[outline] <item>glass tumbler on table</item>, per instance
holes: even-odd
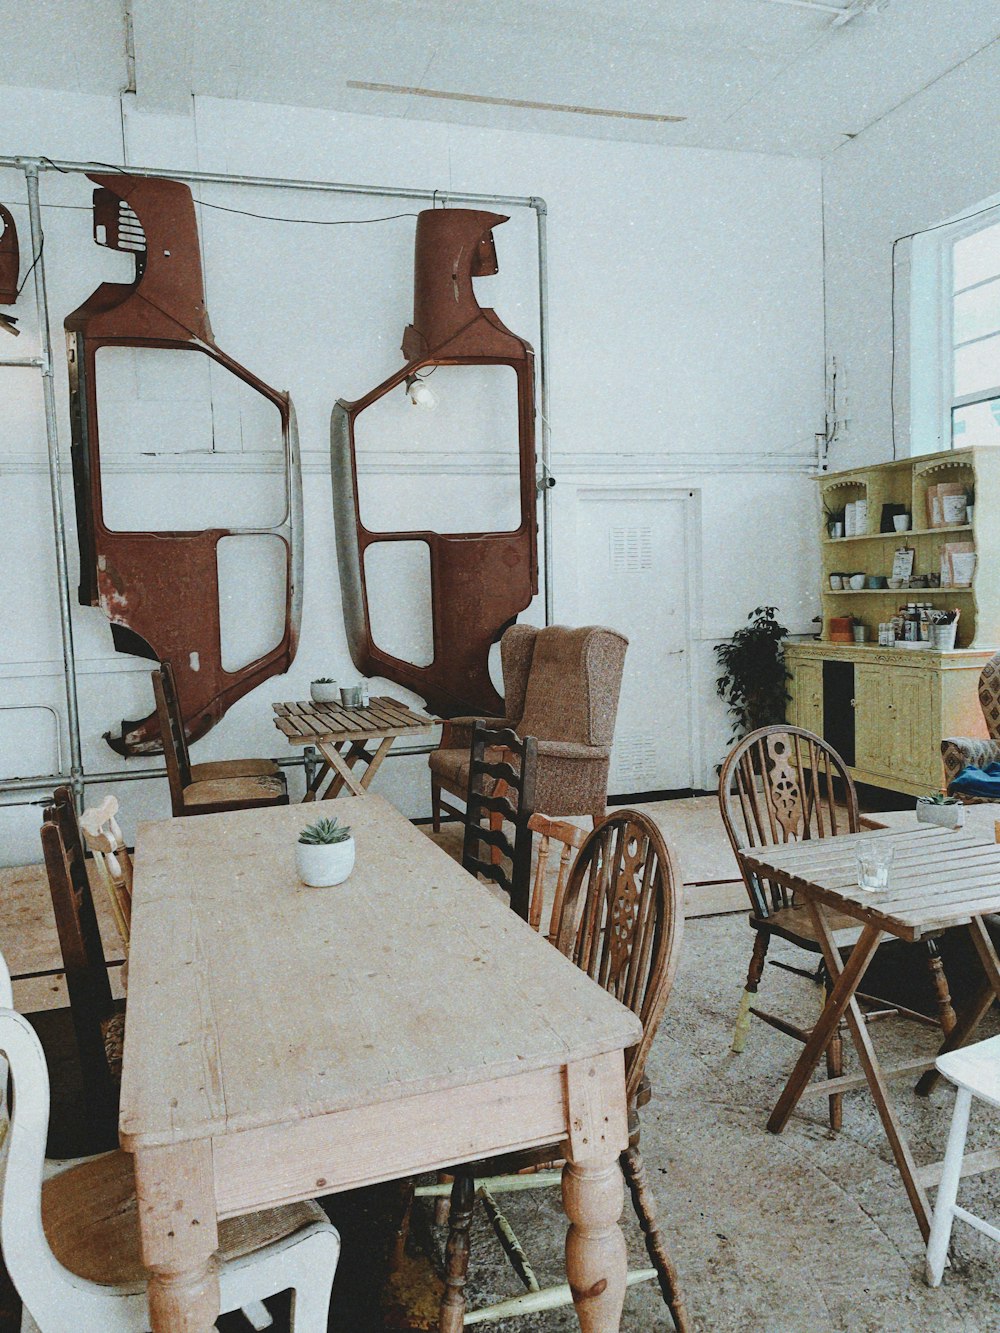
[[[858,866],[858,884],[861,889],[867,891],[884,891],[888,888],[894,853],[894,845],[887,839],[870,839],[859,843],[857,848]]]

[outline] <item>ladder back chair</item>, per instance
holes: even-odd
[[[172,814],[176,817],[288,804],[286,781],[274,761],[266,759],[235,759],[196,764],[191,763],[172,664],[166,660],[151,674],[171,798]]]
[[[117,928],[127,956],[130,942],[133,870],[131,858],[116,818],[120,803],[110,794],[99,806],[86,808],[79,820],[80,831],[96,866],[110,903]]]
[[[52,804],[46,808],[40,836],[64,969],[88,1113],[101,1140],[117,1140],[117,1117],[124,1036],[124,1016],[121,1005],[113,1000],[71,789],[62,786],[55,791]]]
[[[797,904],[789,891],[773,881],[762,879],[745,867],[742,850],[862,831],[855,784],[842,758],[826,741],[805,729],[777,723],[751,732],[734,747],[721,768],[719,787],[720,812],[751,901],[750,925],[756,936],[733,1033],[732,1051],[743,1052],[752,1015],[801,1042],[808,1040],[809,1031],[756,1007],[755,1001],[772,936],[778,936],[819,957],[822,951],[807,906]],[[935,941],[927,940],[927,959],[943,1031],[947,1034],[956,1024],[947,982]],[[852,948],[862,929],[855,919],[839,913],[829,913],[834,940],[840,951]],[[827,1049],[827,1068],[831,1079],[842,1075],[842,1039],[838,1033]],[[829,1097],[830,1124],[835,1131],[842,1125],[842,1094],[836,1092]],[[825,967],[813,972],[773,959],[773,965],[816,982],[824,979]],[[858,998],[931,1025],[935,1021],[867,995]],[[842,784],[839,805],[835,782]]]
[[[588,834],[568,876],[557,932],[557,947],[596,982],[635,1012],[643,1022],[643,1038],[625,1056],[630,1139],[620,1161],[653,1267],[629,1274],[629,1283],[656,1279],[678,1333],[690,1328],[676,1274],[661,1233],[640,1150],[639,1108],[650,1100],[651,1088],[644,1071],[649,1050],[665,1009],[679,959],[683,931],[682,884],[671,852],[657,826],[643,813],[627,810],[613,813]],[[479,1188],[497,1233],[528,1291],[497,1306],[469,1313],[470,1323],[569,1304],[572,1298],[565,1287],[541,1292],[521,1246],[492,1199],[506,1188],[524,1188],[519,1173],[559,1159],[557,1143],[454,1169],[446,1258],[445,1290],[440,1309],[439,1333],[459,1333],[467,1319],[465,1290],[469,1256],[469,1233],[478,1177],[481,1181],[498,1167],[509,1175],[488,1181],[488,1189]],[[539,1173],[538,1187],[557,1183],[551,1172]]]
[[[471,874],[489,879],[508,893],[511,906],[523,920],[528,918],[532,836],[529,820],[534,810],[537,744],[534,737],[522,738],[507,728],[492,730],[477,719],[472,728],[462,864]]]

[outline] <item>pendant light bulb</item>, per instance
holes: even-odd
[[[405,384],[405,389],[410,401],[414,406],[427,410],[433,409],[437,404],[437,398],[433,391],[423,378],[415,374],[407,377]]]

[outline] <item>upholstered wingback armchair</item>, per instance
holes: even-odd
[[[1000,761],[1000,652],[989,659],[980,675],[978,693],[990,739],[964,737],[946,738],[940,743],[947,785],[951,783],[968,764],[981,769],[991,763]],[[966,797],[962,798],[970,802],[986,798]]]
[[[595,626],[576,628],[515,624],[501,638],[501,659],[505,698],[505,718],[484,719],[488,727],[509,727],[520,736],[537,738],[536,809],[552,816],[589,815],[599,819],[605,813],[609,764],[628,638],[615,631]],[[442,799],[442,790],[464,800],[468,784],[469,751],[473,718],[455,718],[446,724],[439,749],[430,756],[434,829],[439,830],[442,809],[455,816],[461,813]]]

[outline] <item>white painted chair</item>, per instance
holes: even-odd
[[[1000,1035],[948,1053],[937,1059],[935,1068],[958,1088],[927,1249],[926,1273],[928,1284],[935,1288],[941,1283],[954,1219],[958,1217],[1000,1244],[1000,1229],[962,1208],[956,1202],[963,1162],[972,1098],[976,1097],[1000,1109]]]
[[[150,1328],[144,1272],[140,1260],[131,1158],[121,1151],[67,1163],[46,1163],[44,1155],[49,1113],[48,1076],[42,1047],[29,1023],[13,1009],[9,973],[0,955],[0,1076],[7,1059],[16,1097],[0,1152],[0,1243],[6,1268],[24,1304],[21,1333],[143,1333]],[[261,1298],[292,1288],[292,1333],[325,1333],[340,1244],[339,1235],[317,1204],[308,1201],[220,1222],[219,1273],[222,1312],[240,1308],[256,1329],[268,1328],[273,1322]],[[6,1077],[0,1077],[0,1090],[6,1088]]]

